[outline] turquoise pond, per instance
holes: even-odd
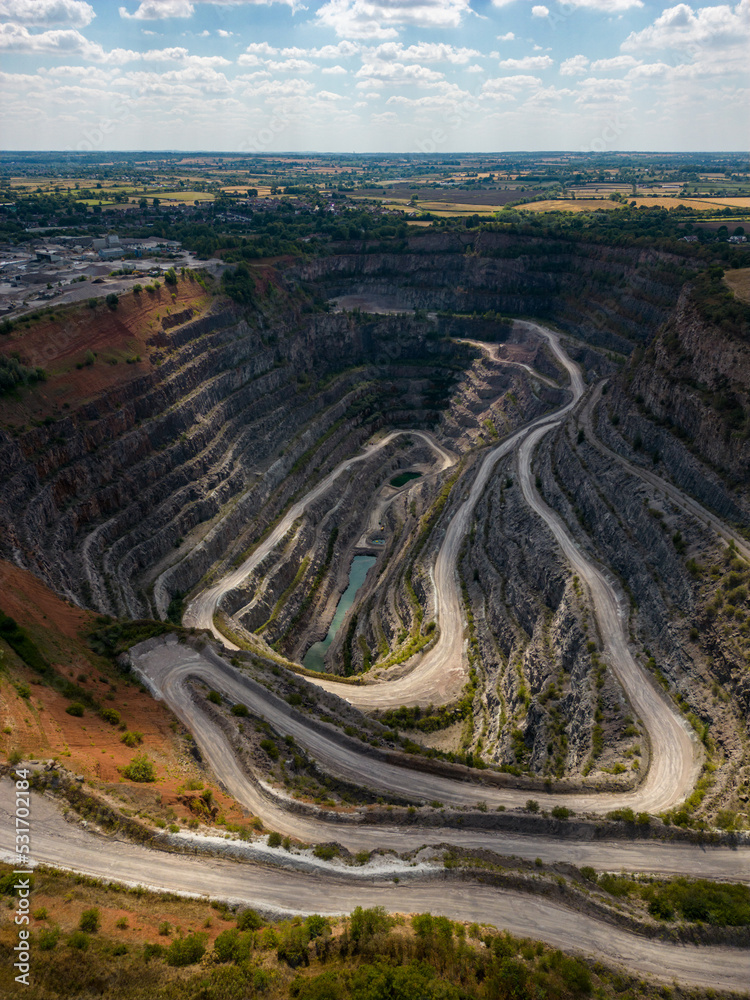
[[[376,556],[354,556],[350,570],[348,587],[341,597],[334,616],[325,639],[315,643],[309,648],[302,661],[304,667],[312,670],[321,671],[325,669],[324,662],[324,657],[346,614],[352,605],[356,594],[363,584],[368,571],[376,561]]]

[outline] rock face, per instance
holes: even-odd
[[[39,575],[58,592],[95,609],[137,617],[157,614],[172,594],[190,588],[231,546],[232,540],[251,524],[260,530],[300,483],[295,464],[321,437],[340,450],[358,447],[362,427],[378,427],[387,408],[389,423],[434,424],[457,375],[470,358],[467,348],[438,341],[433,323],[392,317],[358,318],[311,311],[298,295],[283,296],[277,291],[253,310],[218,304],[208,317],[159,334],[161,349],[153,354],[150,374],[112,390],[55,423],[14,436],[0,431],[0,524],[3,554]],[[159,601],[148,590],[155,566],[168,567],[192,531],[189,555],[176,567]],[[230,504],[236,513],[212,525]]]
[[[610,384],[587,424],[580,409],[542,440],[535,458],[538,490],[583,549],[608,570],[631,602],[630,631],[634,652],[659,673],[699,732],[731,759],[743,721],[734,716],[727,689],[746,717],[750,702],[749,569],[706,526],[638,474],[640,467],[657,473],[736,525],[748,526],[750,346],[700,318],[687,294],[678,296],[689,266],[665,253],[499,233],[447,234],[429,231],[394,247],[350,245],[339,254],[295,264],[249,308],[219,302],[199,321],[184,315],[155,334],[151,372],[79,406],[62,420],[14,435],[0,431],[0,551],[78,603],[123,616],[162,616],[179,596],[237,564],[282,512],[383,427],[427,428],[462,461],[442,470],[426,442],[417,436],[392,441],[375,462],[357,464],[313,504],[256,572],[228,595],[220,611],[279,655],[300,659],[310,644],[325,635],[354,554],[371,553],[379,559],[328,652],[326,663],[333,672],[405,673],[438,634],[430,572],[447,523],[471,482],[479,449],[562,403],[565,378],[542,346],[497,319],[499,312],[547,317],[579,339],[568,345],[591,384],[608,375]],[[600,641],[587,595],[564,561],[549,531],[523,501],[510,457],[497,466],[476,508],[473,525],[458,559],[471,678],[460,704],[449,706],[464,752],[543,778],[633,784],[648,762],[648,744],[620,686],[599,655]],[[412,316],[330,312],[304,285],[333,294],[384,295],[420,312]],[[454,337],[502,341],[510,367]],[[388,486],[397,471],[422,473],[403,488]],[[604,453],[594,437],[631,465]]]
[[[329,257],[319,258],[293,268],[289,274],[325,289],[328,295],[375,294],[396,297],[408,307],[483,314],[489,311],[553,319],[558,326],[589,342],[628,354],[634,343],[644,343],[668,317],[687,273],[684,259],[663,252],[589,244],[575,239],[550,239],[494,232],[438,233],[427,230],[404,241],[398,253],[380,245],[359,244]]]
[[[630,394],[648,418],[673,431],[703,460],[737,484],[750,484],[750,344],[725,331],[722,327],[704,322],[686,292],[681,298],[675,313],[654,340],[633,372]]]

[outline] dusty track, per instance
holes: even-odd
[[[230,793],[277,830],[307,840],[337,840],[351,849],[393,847],[403,851],[429,841],[481,847],[552,861],[562,859],[606,870],[623,868],[665,874],[679,873],[750,881],[750,848],[734,851],[650,842],[609,843],[574,841],[472,830],[366,825],[361,814],[333,821],[291,811],[284,795],[257,784],[242,770],[225,736],[191,697],[186,680],[197,676],[263,716],[282,734],[289,734],[330,772],[350,781],[422,801],[436,799],[448,805],[473,805],[481,798],[490,806],[523,804],[529,793],[426,774],[371,756],[363,745],[309,724],[305,717],[231,666],[209,647],[200,652],[173,641],[153,640],[132,650],[135,669],[193,732],[208,763]],[[62,827],[50,804],[35,799],[35,858],[104,876],[180,890],[225,895],[262,906],[297,912],[320,911],[323,897],[327,913],[347,911],[356,905],[384,905],[392,911],[430,909],[458,919],[479,919],[571,949],[576,948],[648,973],[726,989],[747,988],[747,954],[729,949],[674,947],[636,937],[543,900],[466,883],[412,882],[406,885],[356,883],[336,874],[315,877],[218,861],[159,854],[157,879],[153,851],[119,843],[117,853],[101,852],[101,842],[72,827]],[[528,323],[547,339],[553,352],[570,374],[571,399],[565,406],[517,432],[483,457],[470,489],[448,525],[433,572],[441,639],[410,673],[397,681],[354,687],[323,679],[310,679],[364,709],[451,700],[463,685],[463,616],[455,563],[474,509],[499,459],[518,447],[518,476],[526,501],[551,530],[569,563],[590,589],[605,647],[604,654],[650,734],[653,762],[645,781],[636,790],[620,794],[570,794],[563,801],[577,811],[601,813],[622,805],[654,812],[675,806],[691,788],[697,768],[694,742],[676,711],[633,658],[627,645],[626,610],[611,581],[578,547],[562,522],[536,494],[531,481],[531,453],[541,437],[563,420],[585,393],[580,371],[562,350],[556,335]],[[213,630],[213,615],[224,593],[236,585],[271,551],[299,515],[355,462],[368,460],[395,434],[339,466],[290,511],[274,531],[238,569],[198,597],[189,607],[185,623]],[[422,432],[409,431],[426,438],[447,468],[454,459]],[[561,802],[561,795],[534,795],[544,808]],[[0,793],[0,818],[8,818],[5,782]]]
[[[531,457],[540,438],[563,420],[585,394],[581,371],[562,349],[557,335],[532,323],[523,324],[547,340],[554,355],[569,373],[571,398],[567,404],[517,432],[486,454],[480,465],[467,496],[449,521],[434,567],[436,613],[440,631],[437,643],[408,674],[394,681],[357,687],[326,679],[311,678],[311,682],[336,693],[363,710],[452,701],[460,692],[464,681],[464,618],[456,567],[459,551],[475,508],[498,461],[518,446],[518,474],[525,500],[551,530],[571,566],[589,587],[604,645],[605,656],[645,726],[651,743],[652,763],[647,776],[637,789],[617,795],[582,794],[565,798],[572,809],[604,813],[620,805],[651,812],[665,811],[684,800],[693,786],[699,769],[697,745],[676,709],[629,652],[627,630],[627,606],[611,580],[580,550],[560,518],[542,501],[531,484]],[[208,743],[210,738],[202,714],[194,711],[173,681],[187,678],[191,659],[195,671],[215,685],[218,677],[225,692],[242,701],[233,685],[247,683],[242,677],[232,678],[221,661],[196,663],[180,646],[157,646],[139,657],[138,668],[157,695],[182,714],[183,720]],[[240,582],[270,552],[310,502],[325,492],[340,474],[357,461],[365,461],[396,435],[389,435],[359,458],[339,464],[316,488],[299,501],[243,565],[192,601],[184,621],[214,631],[213,614],[223,594]],[[358,782],[363,774],[373,783],[372,763],[349,751],[346,763],[329,751],[325,762],[336,773]],[[408,795],[413,787],[413,776],[378,772],[378,787]],[[445,802],[466,802],[465,798],[454,799],[450,781],[430,796]],[[505,792],[493,804],[518,803],[522,795]],[[423,435],[447,465],[452,458],[429,437]],[[252,702],[255,711],[269,699],[260,689]],[[219,776],[227,766],[222,754],[217,760]],[[550,804],[560,800],[556,796],[542,796]]]
[[[127,842],[103,840],[62,819],[57,805],[35,794],[32,803],[34,861],[98,877],[162,890],[228,900],[282,913],[315,912],[330,915],[345,913],[360,905],[367,907],[381,905],[391,912],[429,911],[459,920],[484,922],[570,950],[596,956],[629,971],[669,979],[676,977],[688,984],[738,991],[747,991],[747,953],[739,949],[668,944],[638,937],[590,916],[579,914],[542,898],[465,882],[452,882],[449,888],[440,876],[394,884],[381,878],[368,882],[332,872],[324,878],[271,867],[157,852]],[[0,782],[0,826],[9,830],[13,822],[13,786],[5,779]]]
[[[371,446],[367,447],[364,454],[343,461],[337,466],[307,494],[290,508],[273,530],[236,569],[226,575],[216,584],[198,594],[189,604],[182,619],[186,626],[210,630],[227,648],[234,650],[240,649],[215,628],[213,619],[223,597],[242,582],[280,542],[296,520],[302,515],[309,505],[328,491],[339,476],[353,466],[371,459],[395,438],[403,434],[420,437],[432,448],[444,469],[454,464],[456,460],[455,456],[437,442],[429,433],[421,431],[393,431]]]

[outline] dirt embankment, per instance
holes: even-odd
[[[205,313],[213,297],[198,280],[180,276],[175,286],[163,285],[150,291],[128,292],[121,295],[115,309],[108,306],[102,298],[97,299],[93,308],[85,301],[33,320],[16,322],[12,333],[0,339],[0,352],[9,355],[17,353],[23,365],[44,368],[48,379],[0,399],[0,425],[22,426],[28,422],[61,415],[62,410],[73,408],[101,393],[139,377],[151,369],[150,356],[155,349],[160,331],[175,326],[175,320],[186,322]]]
[[[192,743],[164,705],[154,700],[138,683],[119,672],[109,659],[95,654],[86,642],[85,633],[93,624],[96,616],[64,601],[31,574],[0,559],[0,609],[16,621],[58,678],[53,681],[32,668],[0,637],[0,756],[5,758],[15,751],[25,758],[58,759],[67,769],[95,781],[102,792],[116,795],[132,814],[146,813],[155,818],[176,819],[186,822],[192,816],[186,803],[177,800],[183,786],[207,781]],[[135,756],[144,753],[155,763],[156,781],[143,786],[123,779],[122,772]],[[82,717],[72,715],[66,710],[80,697],[62,686],[67,682],[88,696]],[[232,800],[213,792],[220,811],[240,817],[242,810],[231,813]],[[140,734],[141,742],[133,747],[122,741],[126,732]],[[109,722],[98,713],[103,709],[115,710],[120,721]]]

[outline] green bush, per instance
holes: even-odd
[[[68,945],[72,948],[83,951],[87,950],[90,942],[87,934],[79,930],[78,930],[71,933],[68,938]]]
[[[247,717],[249,713],[247,706],[242,703],[238,703],[233,705],[231,709],[231,714],[235,716],[242,717]]]
[[[143,734],[138,731],[125,731],[121,737],[121,742],[130,748],[135,748],[143,743]]]
[[[101,925],[101,916],[98,908],[94,907],[83,911],[79,921],[79,929],[84,932],[93,933],[99,930]]]
[[[112,725],[119,725],[121,721],[120,713],[116,710],[112,708],[105,708],[101,709],[99,714],[102,719]]]
[[[281,834],[275,831],[269,833],[267,842],[269,847],[276,848],[280,846],[282,842]]]
[[[66,713],[74,717],[82,717],[85,713],[85,708],[81,703],[75,702],[66,707]]]
[[[575,812],[564,806],[556,806],[551,811],[551,815],[556,819],[563,820],[567,820],[571,815],[575,815]]]
[[[110,293],[106,296],[105,301],[108,307],[114,310],[117,309],[119,302],[118,296],[114,293]]]
[[[238,929],[242,931],[259,930],[263,925],[263,921],[259,914],[254,909],[245,909],[238,915],[236,923]]]
[[[194,964],[200,961],[205,952],[207,934],[195,933],[174,940],[165,951],[165,960],[169,966],[182,967]]]
[[[50,929],[41,929],[38,936],[38,945],[41,951],[49,951],[54,949],[58,942],[60,935],[60,930],[58,926]]]
[[[320,859],[329,861],[338,855],[338,848],[332,844],[317,844],[314,849],[313,852],[316,857]]]
[[[153,782],[157,779],[153,762],[145,755],[138,755],[123,769],[123,776],[129,780],[140,783]]]
[[[207,700],[212,703],[216,705],[221,705],[222,699],[220,693],[214,690],[210,690],[207,696]]]

